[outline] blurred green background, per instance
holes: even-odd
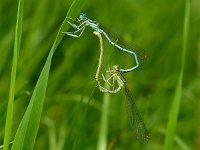
[[[109,116],[107,143],[107,147],[118,150],[140,149],[149,150],[158,150],[163,149],[164,141],[170,108],[173,100],[179,72],[180,72],[183,36],[183,26],[185,6],[185,1],[175,1],[171,0],[165,1],[156,0],[152,1],[144,0],[125,0],[121,1],[107,0],[85,2],[82,12],[86,13],[88,17],[98,22],[119,36],[124,42],[131,46],[136,45],[146,59],[141,61],[141,66],[132,72],[124,75],[133,94],[139,110],[149,131],[150,137],[150,142],[146,145],[142,145],[135,139],[129,126],[126,114],[125,101],[125,97],[123,91],[110,96],[109,109]],[[65,35],[62,41],[54,54],[41,122],[34,149],[39,150],[52,149],[71,149],[74,143],[78,143],[79,149],[96,149],[98,141],[102,108],[103,93],[100,93],[97,88],[93,94],[92,92],[95,87],[95,81],[94,77],[97,69],[99,53],[99,45],[97,37],[94,36],[91,29],[87,29],[80,38],[75,38]],[[17,72],[16,90],[14,111],[13,138],[24,113],[27,107],[36,82],[43,67],[59,27],[64,19],[72,1],[54,0],[25,0],[24,9],[23,28],[21,49],[19,53],[19,62]],[[200,121],[199,117],[200,109],[199,98],[200,92],[198,88],[200,68],[200,0],[191,0],[190,24],[183,82],[183,90],[177,124],[176,137],[174,148],[175,150],[186,149],[200,149]],[[18,2],[13,0],[11,1],[0,0],[0,117],[0,145],[3,145],[4,130],[12,61],[17,9]],[[104,71],[110,64],[110,60],[123,63],[123,68],[126,68],[126,57],[116,54],[118,51],[109,46],[104,38],[106,55],[105,56]],[[130,66],[133,60],[129,58],[127,66]],[[89,97],[91,100],[89,106],[87,104]],[[85,117],[82,115],[87,112]]]

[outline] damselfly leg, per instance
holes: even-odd
[[[123,81],[118,74],[120,72],[116,72],[116,70],[114,69],[110,70],[110,69],[106,72],[111,74],[111,76],[107,79],[105,79],[105,77],[102,73],[102,78],[104,82],[108,84],[110,87],[109,89],[108,87],[108,89],[102,86],[101,85],[99,80],[98,84],[99,88],[101,92],[114,93],[116,93],[120,91],[123,86],[124,82]],[[111,81],[113,83],[110,83],[110,79]]]

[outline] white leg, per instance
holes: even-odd
[[[121,89],[120,85],[117,89],[113,90],[109,90],[101,86],[100,83],[98,83],[99,89],[101,92],[114,94],[115,93],[119,92]]]
[[[106,82],[110,82],[108,81],[111,80],[115,75],[116,74],[111,75],[108,79],[105,79],[105,77],[102,73],[103,80]],[[111,82],[110,84],[112,85]]]
[[[110,90],[102,86],[101,85],[99,81],[98,82],[99,89],[101,92],[112,93],[116,93],[121,90],[122,87],[120,85],[118,81],[117,84],[118,82],[118,86],[115,90],[114,83],[115,85],[115,80],[117,80],[113,77],[117,74],[114,74],[107,79],[106,80],[103,74],[102,75],[103,81],[104,81],[109,84],[109,86],[113,89]],[[111,84],[109,81],[110,79],[111,81],[111,78],[113,83]]]
[[[73,37],[80,37],[85,29],[85,26],[83,26],[83,27],[73,32],[61,32],[63,33]],[[78,34],[76,33],[81,32]]]

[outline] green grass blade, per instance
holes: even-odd
[[[184,71],[185,58],[187,46],[187,42],[189,29],[189,25],[190,9],[190,0],[186,0],[185,16],[184,19],[183,37],[183,44],[182,61],[181,68],[179,76],[178,81],[175,92],[174,98],[170,112],[169,117],[169,121],[167,127],[167,133],[165,139],[164,150],[171,150],[173,149],[173,145],[174,141],[175,133],[177,122],[178,115],[180,103],[182,92],[183,73]]]
[[[108,93],[104,93],[103,98],[103,103],[101,111],[101,120],[99,134],[97,148],[97,150],[106,150],[107,148],[107,138],[108,130],[109,114],[109,108],[110,98],[110,94]],[[105,86],[108,90],[109,88],[108,84],[107,83]]]
[[[173,147],[174,139],[175,135],[175,131],[177,122],[177,120],[179,109],[180,102],[182,89],[182,79],[183,75],[182,71],[181,71],[178,81],[176,88],[174,99],[172,105],[169,116],[169,119],[167,127],[167,131],[165,139],[164,150],[171,150]]]
[[[21,40],[22,28],[23,10],[24,0],[19,0],[18,6],[17,19],[16,25],[15,38],[14,48],[13,57],[13,61],[11,75],[10,89],[9,94],[9,98],[7,110],[6,123],[5,128],[4,145],[3,149],[6,150],[10,149],[9,148],[9,145],[11,137],[12,130],[13,114],[14,101],[15,89],[16,74],[18,58],[18,53],[20,49]]]
[[[41,115],[43,107],[44,101],[47,85],[49,74],[52,58],[54,52],[62,39],[64,35],[65,34],[61,34],[60,35],[61,31],[66,31],[69,27],[67,24],[67,17],[66,17],[61,26],[59,30],[53,45],[48,56],[47,60],[38,80],[32,96],[30,102],[17,131],[12,148],[14,150],[18,150],[25,149],[29,150],[33,149],[33,148],[37,134],[40,122]],[[78,0],[74,1],[68,13],[70,16],[74,16],[80,12],[76,11],[81,8],[83,1],[84,0]]]
[[[41,115],[43,107],[45,95],[47,84],[49,73],[53,53],[52,49],[47,59],[46,63],[38,80],[37,84],[35,88],[30,102],[23,118],[17,131],[14,141],[12,149],[16,150],[21,149],[32,149],[34,145],[36,137],[40,122]]]

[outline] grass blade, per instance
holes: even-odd
[[[35,142],[35,140],[39,126],[42,110],[44,101],[47,84],[49,73],[53,53],[52,49],[47,59],[46,63],[38,80],[37,84],[35,88],[29,104],[24,116],[17,131],[14,141],[12,149],[32,149]]]
[[[167,133],[165,139],[164,150],[172,150],[173,148],[174,139],[175,135],[175,130],[176,128],[178,115],[180,103],[182,92],[183,73],[184,70],[185,58],[187,46],[187,42],[189,29],[189,25],[190,7],[190,0],[186,0],[185,15],[184,20],[183,37],[183,44],[182,61],[181,68],[178,80],[176,87],[174,98],[170,112],[169,117],[169,121],[167,127]]]
[[[101,111],[101,120],[99,134],[97,148],[97,150],[106,150],[107,148],[107,139],[109,118],[109,110],[110,98],[110,94],[108,93],[104,93],[103,98],[103,103]],[[106,88],[109,89],[108,85],[106,83]]]
[[[30,102],[17,131],[12,148],[13,150],[24,149],[29,149],[27,150],[33,149],[33,148],[37,134],[40,122],[41,115],[43,107],[44,101],[47,85],[49,74],[52,58],[54,52],[62,39],[64,35],[65,34],[61,34],[60,35],[61,31],[66,31],[69,27],[67,24],[67,15],[60,28],[57,35],[49,54],[47,60],[38,80],[32,96]],[[84,0],[78,0],[74,1],[68,12],[69,16],[74,16],[80,12],[76,11],[81,8],[83,1]]]
[[[4,145],[3,149],[6,150],[10,149],[9,148],[9,145],[11,137],[12,130],[13,114],[14,101],[15,89],[16,74],[18,58],[18,53],[20,49],[21,40],[22,28],[23,10],[24,0],[19,0],[18,7],[17,18],[15,34],[15,39],[13,55],[13,61],[11,75],[10,89],[9,94],[9,99],[8,103],[7,112],[5,128]]]

